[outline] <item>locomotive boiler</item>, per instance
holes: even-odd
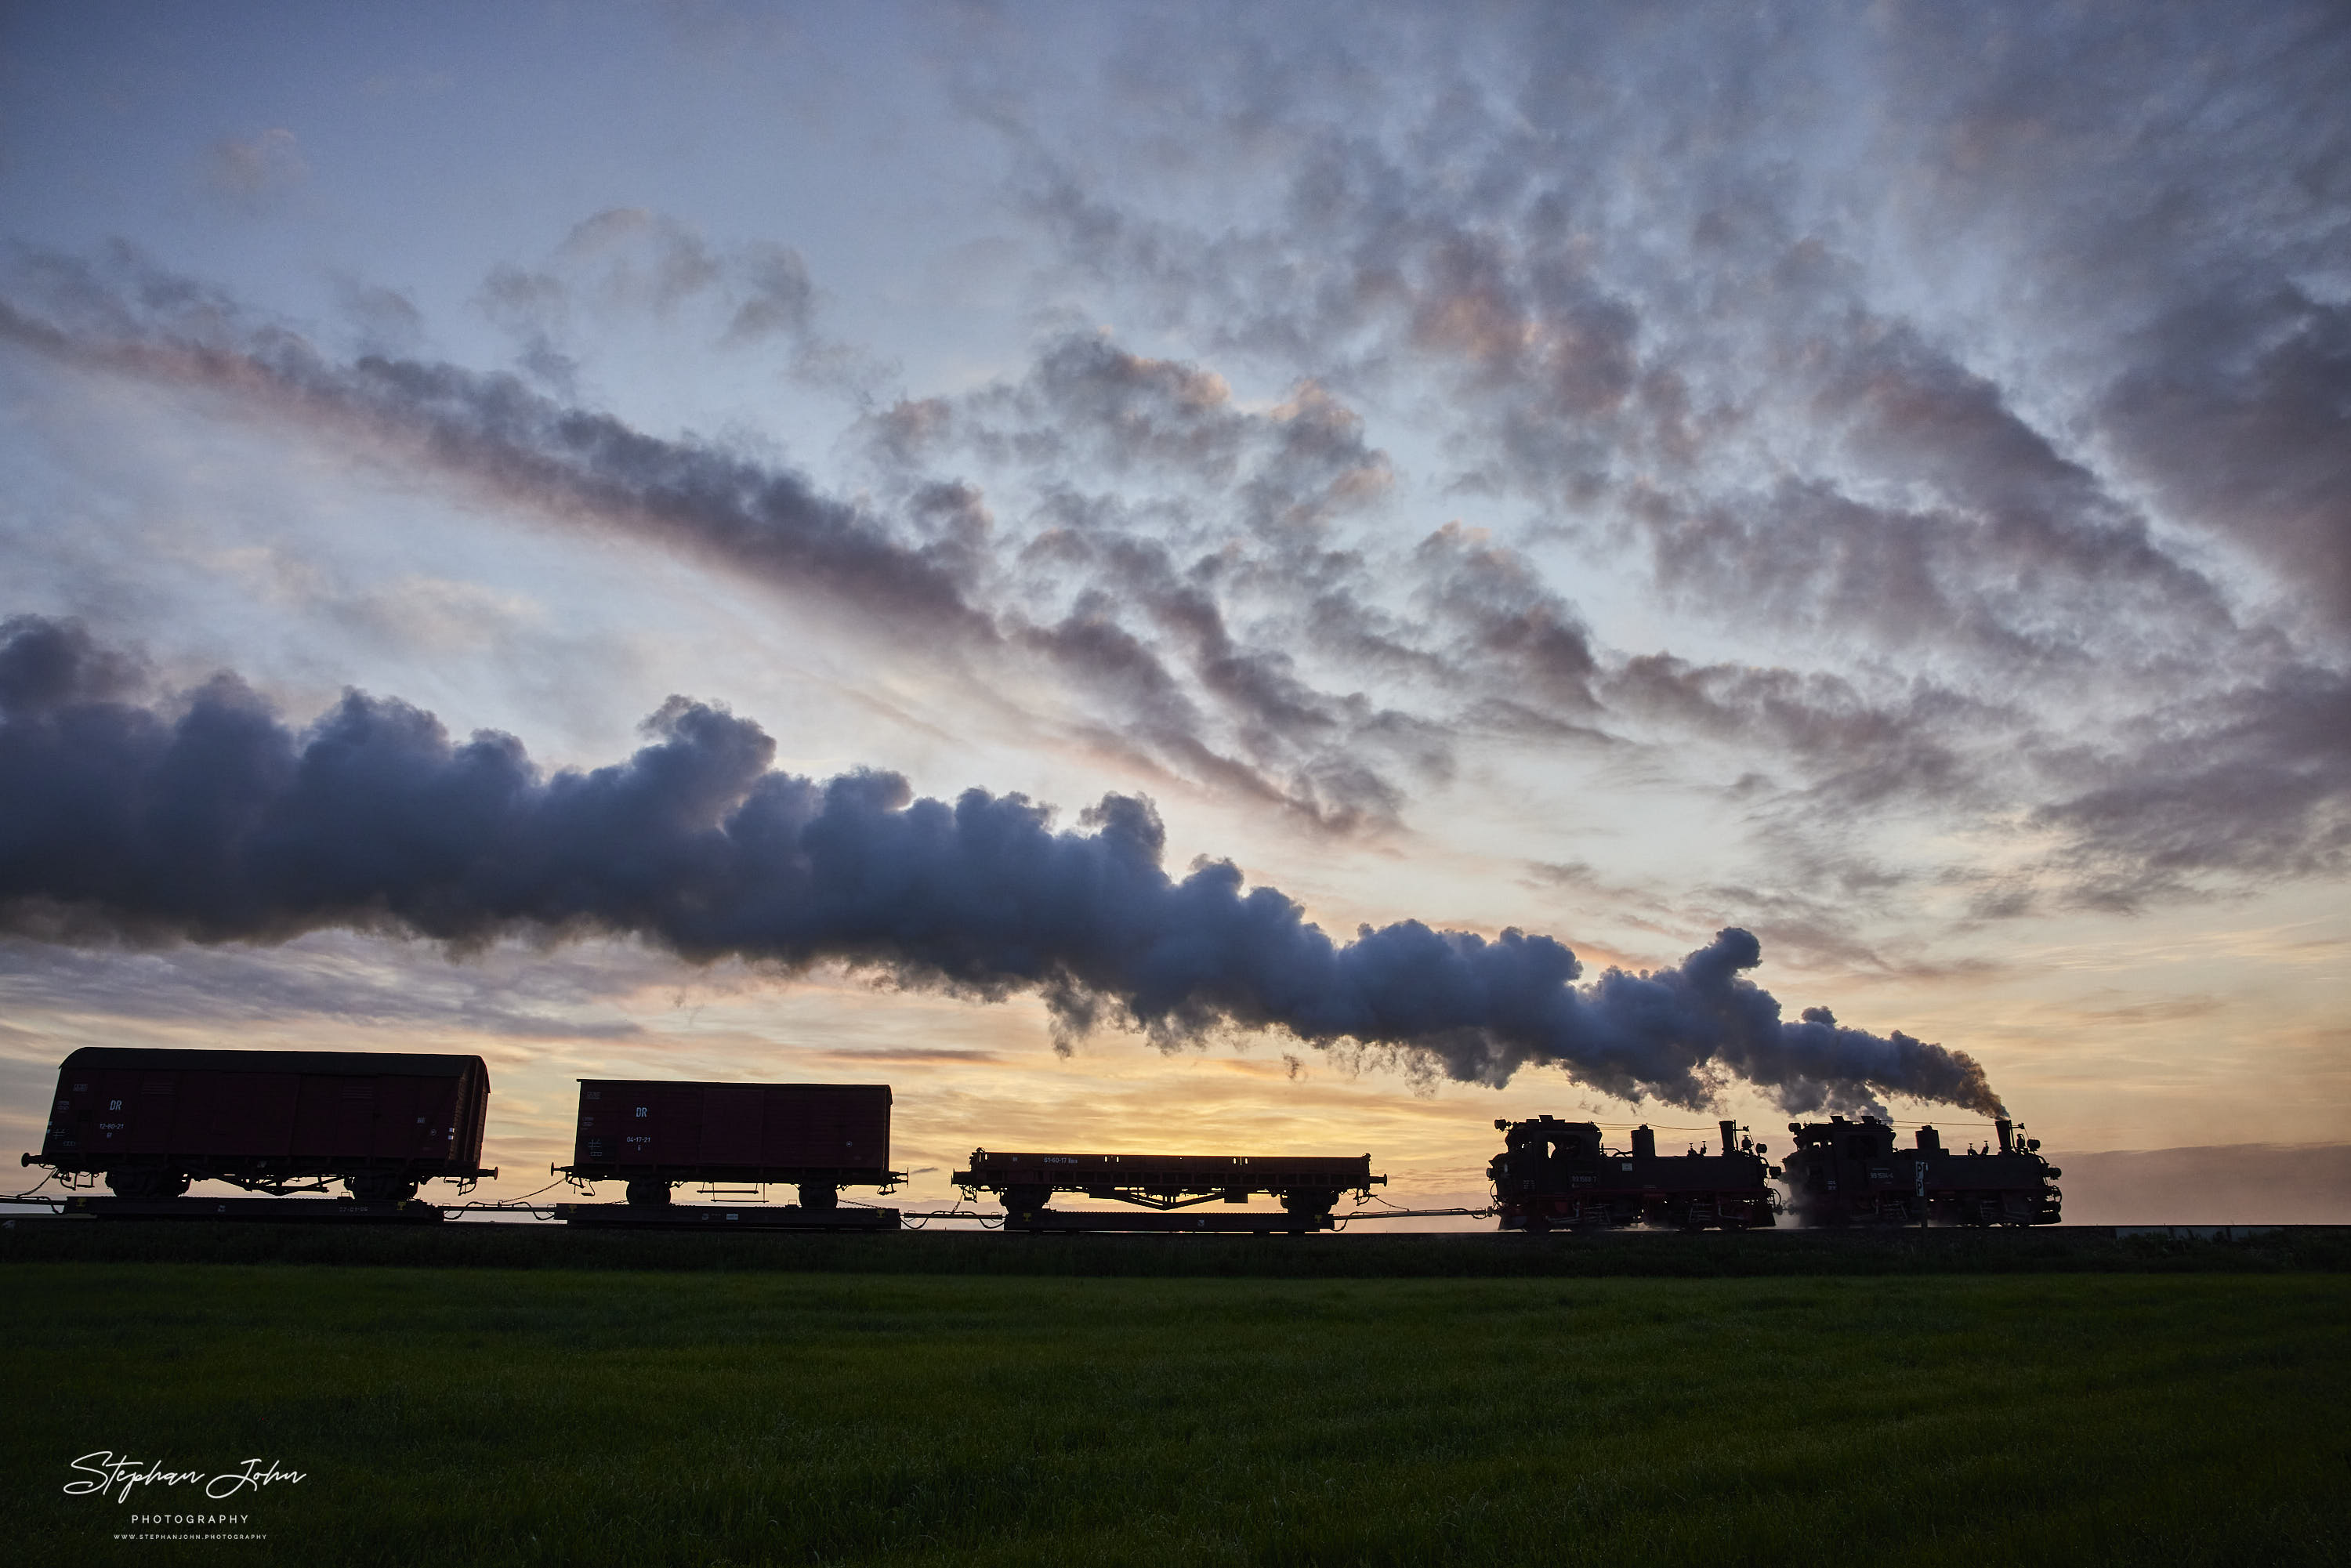
[[[1762,1145],[1742,1136],[1734,1121],[1720,1122],[1721,1152],[1710,1155],[1696,1148],[1677,1156],[1658,1154],[1655,1130],[1645,1125],[1632,1130],[1627,1149],[1606,1148],[1598,1124],[1544,1116],[1515,1123],[1499,1119],[1494,1125],[1505,1134],[1506,1148],[1489,1164],[1501,1229],[1539,1232],[1559,1228],[1587,1228],[1649,1224],[1689,1229],[1740,1229],[1775,1225],[1780,1205]]]
[[[1785,1172],[1796,1214],[1807,1225],[1938,1223],[1977,1226],[2025,1226],[2060,1223],[2063,1194],[2055,1183],[2063,1173],[2040,1155],[2040,1140],[2022,1137],[2020,1129],[2005,1117],[1995,1122],[1996,1145],[1955,1152],[1945,1149],[1937,1128],[1920,1127],[1910,1148],[1897,1148],[1890,1124],[1870,1115],[1852,1121],[1835,1114],[1827,1123],[1790,1123],[1797,1145],[1786,1160]]]

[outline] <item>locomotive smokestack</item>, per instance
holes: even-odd
[[[2000,1151],[2004,1155],[2013,1153],[2013,1123],[2009,1119],[2001,1118],[1995,1121],[1995,1125]]]
[[[1916,1136],[1916,1146],[1921,1152],[1931,1155],[1939,1155],[1942,1151],[1938,1131],[1931,1126],[1918,1128]]]
[[[1721,1134],[1721,1143],[1719,1152],[1725,1155],[1735,1152],[1737,1126],[1735,1120],[1725,1119],[1719,1123]]]
[[[1656,1158],[1656,1145],[1654,1130],[1645,1125],[1634,1129],[1631,1137],[1633,1153],[1636,1157]]]

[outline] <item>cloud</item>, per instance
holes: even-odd
[[[2337,875],[2346,789],[2332,738],[2351,595],[2351,407],[2344,245],[2351,236],[2351,132],[2335,88],[2351,64],[2351,26],[2337,7],[2283,5],[2241,27],[2206,14],[2171,13],[2120,38],[2104,16],[1995,5],[1953,14],[1848,7],[1797,16],[1698,6],[1665,17],[1503,11],[1455,33],[1412,14],[1228,16],[1228,73],[1176,70],[1158,17],[1134,21],[1092,91],[1158,109],[1071,134],[1096,99],[1064,93],[1001,129],[1024,160],[1027,211],[1104,309],[1265,376],[1311,378],[1374,416],[1427,422],[1458,469],[1453,494],[1525,510],[1520,526],[1441,537],[1419,562],[1421,604],[1456,636],[1444,667],[1514,672],[1519,689],[1481,695],[1479,710],[1536,733],[1598,709],[1605,733],[1736,742],[1768,773],[1798,769],[1792,808],[1940,809],[2047,835],[2028,880],[2070,900],[2126,908],[2280,875]],[[1547,539],[1642,567],[1657,601],[1741,647],[1739,662],[1603,647],[1522,546]],[[961,67],[973,92],[1021,66],[981,54]],[[1994,902],[2011,914],[2033,900],[2013,885]]]
[[[1279,1030],[1312,1044],[1391,1048],[1460,1080],[1500,1084],[1526,1067],[1556,1065],[1608,1093],[1700,1105],[1738,1077],[1801,1109],[1895,1093],[1989,1109],[1998,1103],[1972,1058],[1909,1038],[1843,1028],[1818,1008],[1793,1023],[1745,974],[1761,961],[1754,936],[1729,928],[1676,968],[1607,972],[1579,988],[1580,961],[1559,941],[1510,929],[1492,938],[1404,921],[1335,942],[1275,888],[1248,888],[1231,862],[1203,861],[1179,881],[1161,866],[1165,833],[1149,801],[1111,794],[1062,831],[1029,799],[968,790],[953,802],[916,799],[896,775],[860,771],[820,782],[770,771],[771,737],[725,711],[674,697],[648,721],[649,744],[621,765],[542,776],[513,737],[484,731],[458,745],[428,713],[354,692],[299,733],[228,674],[157,706],[92,697],[110,676],[71,669],[15,683],[0,721],[0,929],[57,944],[277,942],[325,928],[423,936],[463,952],[509,936],[632,936],[696,963],[745,958],[796,970],[825,961],[978,1000],[1039,993],[1066,1036],[1123,1022],[1171,1049],[1226,1030]],[[80,646],[67,630],[20,617],[0,648],[0,674]]]
[[[1772,19],[1703,6],[1669,20],[1498,14],[1474,34],[1438,39],[1409,16],[1349,26],[1290,12],[1277,29],[1236,16],[1232,46],[1259,62],[1227,79],[1176,81],[1141,25],[1102,89],[1184,106],[1196,162],[1249,165],[1273,147],[1297,173],[1277,198],[1219,203],[1229,221],[1186,225],[1189,190],[1144,148],[1153,124],[1088,139],[1029,129],[1030,210],[1088,279],[1222,353],[1364,390],[1441,375],[1472,476],[1660,536],[1660,573],[1735,609],[1760,563],[1785,601],[1806,576],[1829,583],[1855,549],[1877,556],[1846,604],[1880,581],[1924,601],[1878,605],[1886,627],[2043,644],[2147,608],[2178,623],[2225,624],[2227,594],[2136,515],[2137,475],[2093,465],[2115,454],[2186,502],[2175,516],[2259,542],[2294,591],[2340,601],[2343,428],[2340,246],[2350,205],[2324,149],[2351,145],[2330,88],[2351,56],[2351,28],[2319,6],[2281,6],[2244,30],[2169,17],[2119,51],[2105,19],[1989,5],[1959,18],[1859,12]],[[1824,538],[1796,518],[1738,528],[1739,552],[1687,524],[1807,494],[1846,508]],[[1992,277],[2011,285],[2004,319],[2039,336],[2010,342],[1917,295],[1922,274],[1971,303]],[[1364,93],[1402,71],[1420,91]]]
[[[2262,685],[2227,690],[2144,723],[2133,747],[2120,755],[2064,754],[2062,763],[2079,771],[2088,787],[2037,808],[2035,821],[2064,832],[2083,901],[2126,910],[2196,884],[2210,873],[2304,877],[2341,875],[2351,859],[2351,680],[2338,670],[2292,667]]]
[[[274,1024],[439,1030],[534,1040],[632,1039],[646,1032],[628,1018],[582,1016],[582,1004],[592,999],[578,975],[540,975],[523,985],[507,977],[447,979],[360,949],[361,945],[313,936],[269,955],[231,948],[131,951],[73,948],[19,939],[9,939],[0,992],[19,1019],[131,1020],[181,1029],[231,1030]],[[622,985],[607,974],[601,989],[617,991]]]
[[[476,298],[481,312],[517,340],[524,370],[563,395],[573,396],[586,334],[632,320],[650,321],[666,334],[696,333],[713,349],[735,352],[780,349],[794,382],[846,394],[861,407],[870,405],[896,371],[889,362],[820,329],[820,293],[799,251],[767,240],[717,246],[694,226],[665,214],[633,207],[605,209],[578,223],[539,266],[500,265],[490,271]]]
[[[1452,523],[1405,546],[1390,518],[1398,472],[1356,409],[1309,377],[1276,402],[1244,408],[1220,377],[1195,363],[1134,354],[1096,333],[1050,338],[1027,373],[959,395],[894,403],[861,424],[874,487],[851,502],[765,460],[692,437],[662,438],[504,375],[381,355],[340,362],[218,293],[118,251],[98,261],[26,255],[0,335],[68,361],[234,396],[245,406],[486,490],[505,505],[654,544],[852,617],[894,649],[1014,687],[1040,674],[1052,724],[1166,782],[1259,801],[1323,833],[1392,832],[1409,821],[1416,789],[1444,785],[1470,737],[1639,751],[1750,806],[1752,848],[1774,858],[1796,841],[1771,825],[1806,812],[1944,813],[1951,823],[2038,836],[2036,862],[1977,900],[1986,915],[2071,901],[2116,908],[2339,869],[2346,784],[2328,737],[2345,671],[2279,628],[2247,620],[2212,575],[2182,563],[2102,478],[2019,416],[2005,392],[1907,332],[1863,320],[1800,366],[1819,451],[1875,454],[1876,477],[1783,478],[1768,490],[1628,485],[1622,534],[1650,544],[1661,590],[1717,605],[1800,654],[1786,664],[1608,648],[1531,551],[1492,530]],[[580,255],[675,246],[659,221],[623,212],[577,237]],[[572,294],[516,279],[513,308],[549,319]],[[623,288],[655,299],[663,267],[637,257]],[[1801,855],[1721,880],[1749,883],[1801,873]]]
[[[890,1064],[957,1066],[984,1066],[999,1064],[1002,1061],[1000,1053],[987,1051],[946,1048],[893,1047],[856,1048],[829,1047],[813,1053],[831,1061]]]
[[[1131,634],[1102,635],[1100,601],[1077,604],[1051,622],[991,601],[993,560],[984,552],[986,513],[954,486],[927,484],[907,499],[907,517],[927,537],[906,538],[872,510],[820,494],[804,476],[692,440],[664,440],[531,390],[517,379],[442,363],[371,357],[339,364],[293,333],[250,325],[228,301],[117,252],[100,267],[56,256],[37,256],[25,271],[66,325],[0,302],[0,334],[47,354],[169,383],[223,392],[331,437],[393,446],[404,457],[550,517],[619,531],[866,617],[905,649],[926,650],[958,666],[1040,654],[1066,691],[1116,700],[1144,685],[1173,695],[1174,682],[1149,670],[1161,657]],[[1286,674],[1281,656],[1237,647],[1214,601],[1151,562],[1155,543],[1125,541],[1106,558],[1113,568],[1153,580],[1149,610],[1195,656],[1200,690],[1257,721],[1230,738],[1186,723],[1199,710],[1180,700],[1157,701],[1127,737],[1172,776],[1243,789],[1324,831],[1344,831],[1391,819],[1397,791],[1353,757],[1299,754],[1280,727],[1322,701]],[[539,309],[536,284],[512,279],[514,298]],[[1122,712],[1094,720],[1103,729],[1127,730]],[[1373,729],[1394,728],[1383,715],[1368,714]]]
[[[342,309],[355,329],[359,346],[362,353],[394,356],[415,353],[424,339],[424,317],[407,293],[349,277],[337,280]]]
[[[731,317],[723,340],[730,344],[752,343],[776,336],[797,337],[808,333],[813,321],[815,290],[806,265],[796,251],[779,246],[765,245],[750,248],[741,263],[741,298]]]
[[[2160,353],[2118,375],[2101,402],[2101,427],[2126,463],[2153,480],[2168,506],[2209,528],[2245,540],[2284,580],[2307,595],[2332,629],[2351,632],[2351,302],[2321,303],[2289,285],[2264,300],[2185,305],[2154,331]]]
[[[225,139],[212,145],[204,162],[204,182],[212,194],[250,214],[267,211],[307,183],[310,171],[295,133],[285,128],[269,128],[246,140]]]
[[[98,644],[78,622],[58,622],[33,616],[12,616],[0,621],[0,714],[41,715],[78,705],[105,702],[138,694],[152,676],[143,662],[133,655]]]

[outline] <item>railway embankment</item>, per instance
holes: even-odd
[[[1475,1232],[1384,1234],[1367,1229],[1304,1236],[1013,1235],[944,1226],[883,1233],[615,1233],[549,1223],[463,1219],[423,1227],[163,1223],[48,1218],[37,1212],[0,1223],[0,1265],[49,1262],[299,1264],[478,1269],[718,1270],[914,1274],[1312,1278],[1698,1277],[2008,1273],[2351,1271],[2351,1226],[2059,1226],[2028,1229],[1864,1228],[1689,1234],[1645,1230],[1539,1236]]]

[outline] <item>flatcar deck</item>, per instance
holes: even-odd
[[[1088,1210],[1058,1211],[1048,1208],[1005,1219],[1004,1229],[1008,1233],[1084,1232],[1133,1232],[1262,1234],[1301,1233],[1336,1228],[1332,1216],[1326,1213],[1301,1215],[1270,1211],[1237,1213]]]
[[[436,1224],[447,1218],[440,1206],[414,1200],[367,1202],[351,1199],[255,1197],[145,1198],[91,1196],[65,1197],[58,1211],[64,1216],[102,1219],[232,1221],[342,1224]]]
[[[573,1226],[636,1229],[874,1231],[898,1229],[901,1215],[894,1209],[874,1207],[807,1208],[797,1206],[692,1204],[653,1205],[563,1203],[553,1206],[556,1218]]]

